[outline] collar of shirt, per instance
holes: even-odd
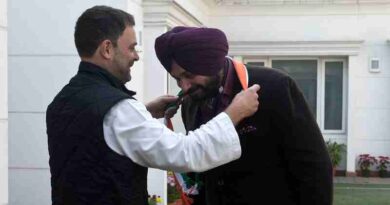
[[[81,61],[79,66],[79,70],[78,73],[84,73],[90,75],[92,75],[96,78],[102,81],[107,82],[112,86],[121,90],[131,96],[133,96],[137,93],[135,92],[127,89],[123,83],[121,83],[119,79],[118,79],[106,70],[95,64],[83,61]]]

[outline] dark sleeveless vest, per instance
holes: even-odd
[[[272,204],[295,205],[330,205],[332,201],[332,169],[323,138],[314,118],[302,94],[293,80],[285,74],[275,69],[247,66],[250,86],[256,83],[261,86],[259,97],[260,101],[259,110],[252,116],[242,121],[236,128],[240,138],[242,154],[239,159],[202,173],[205,186],[203,192],[206,202],[194,203],[198,205],[257,205],[267,201],[272,201]],[[199,119],[194,117],[199,111],[199,105],[187,97],[182,105],[182,117],[187,131],[196,129],[199,125]],[[234,92],[237,93],[242,89],[238,80],[236,78]]]
[[[81,62],[78,73],[70,81],[57,95],[48,107],[46,117],[49,153],[50,157],[49,161],[51,174],[52,200],[52,205],[147,205],[147,168],[137,165],[129,158],[118,154],[111,150],[105,142],[103,134],[103,120],[105,115],[115,104],[124,99],[131,98],[135,93],[126,89],[117,79],[105,70],[91,63]]]

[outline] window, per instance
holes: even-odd
[[[276,69],[280,69],[287,73],[296,81],[298,86],[302,91],[314,116],[315,116],[321,129],[325,133],[345,133],[346,97],[346,60],[342,58],[314,57],[310,57],[306,58],[302,57],[284,57],[280,58],[276,57],[268,57],[267,60],[246,59],[244,62],[250,65],[258,65],[259,62],[266,66]]]
[[[272,60],[272,67],[278,69],[282,70],[288,73],[297,83],[299,87],[302,91],[309,105],[311,110],[316,118],[317,102],[317,60]]]
[[[244,60],[244,63],[250,65],[263,67],[267,65],[266,64],[267,60],[266,59],[262,59],[256,58],[254,59],[248,59]]]
[[[327,130],[338,130],[342,129],[342,113],[343,107],[342,109],[343,101],[343,62],[325,62],[325,97],[324,95],[325,104],[324,128]]]
[[[258,66],[265,66],[265,62],[258,61],[260,62],[248,62],[249,65]]]

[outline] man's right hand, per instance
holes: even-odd
[[[242,91],[235,96],[231,104],[226,108],[225,112],[228,114],[232,121],[234,125],[236,125],[242,120],[247,117],[251,116],[258,110],[259,104],[259,97],[257,92],[260,90],[260,86],[257,84],[255,84],[251,86],[251,87],[244,91]]]

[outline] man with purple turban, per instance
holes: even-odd
[[[240,159],[202,173],[201,174],[204,181],[203,196],[197,196],[194,204],[211,205],[257,205],[262,201],[271,201],[275,204],[287,204],[328,205],[332,204],[332,165],[320,130],[301,91],[294,80],[285,73],[274,69],[246,65],[227,57],[229,47],[225,34],[220,30],[212,28],[176,27],[156,38],[155,47],[157,56],[164,67],[177,81],[178,85],[184,93],[190,96],[184,99],[182,106],[182,117],[187,132],[195,129],[225,109],[235,94],[253,84],[259,84],[261,88],[260,95],[261,107],[253,116],[242,121],[236,128],[240,136],[240,141],[243,151]],[[261,190],[252,188],[260,186],[265,187]]]

